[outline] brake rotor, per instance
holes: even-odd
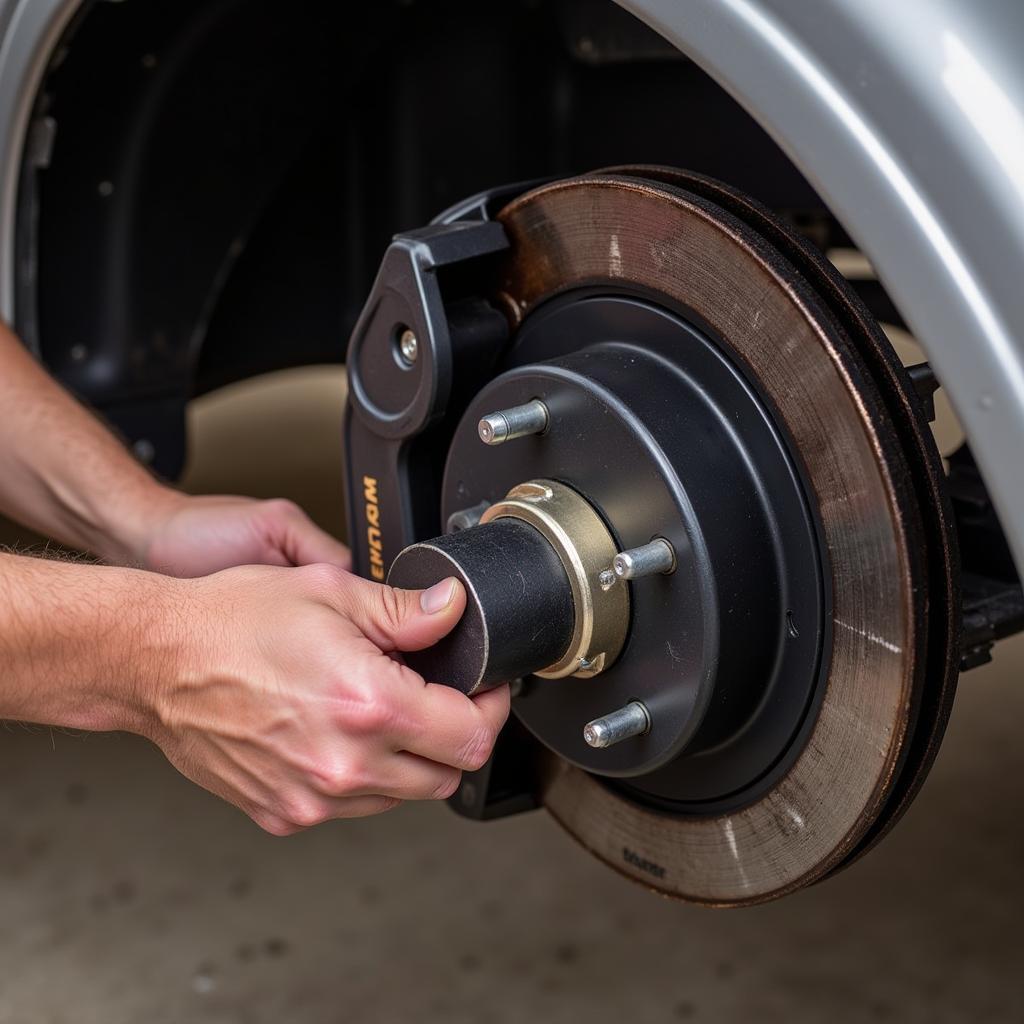
[[[579,295],[640,295],[682,318],[714,342],[758,391],[799,467],[820,539],[822,583],[831,620],[823,635],[820,670],[802,728],[775,772],[743,799],[707,807],[651,797],[642,778],[619,783],[554,754],[547,754],[542,802],[567,831],[611,867],[665,894],[714,905],[746,904],[770,899],[824,877],[869,845],[907,804],[930,763],[949,710],[956,667],[955,557],[934,446],[908,387],[877,327],[842,282],[807,248],[755,204],[707,180],[653,168],[588,176],[539,188],[510,203],[499,215],[512,244],[502,266],[497,297],[522,333],[557,302]]]

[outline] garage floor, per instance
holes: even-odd
[[[710,911],[666,903],[593,863],[541,813],[482,826],[463,822],[440,806],[407,806],[380,818],[332,825],[285,840],[265,836],[232,809],[182,780],[147,743],[122,735],[80,736],[12,726],[0,734],[0,1024],[114,1024],[400,1022],[675,1022],[1016,1021],[1024,1019],[1021,912],[1024,907],[1024,839],[1021,725],[1024,719],[1023,643],[1001,647],[995,664],[965,675],[950,731],[931,780],[903,823],[878,851],[836,879],[780,903],[745,911]],[[297,371],[203,400],[194,411],[201,448],[190,471],[190,486],[289,495],[305,502],[324,522],[337,527],[340,487],[337,477],[341,378],[336,371]]]

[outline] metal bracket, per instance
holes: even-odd
[[[991,649],[995,642],[1024,629],[1024,591],[1003,531],[983,480],[968,447],[964,445],[950,456],[948,480],[962,559],[963,612],[961,672],[991,661]]]
[[[490,378],[508,340],[507,318],[483,299],[495,256],[509,247],[503,226],[492,218],[510,200],[533,187],[533,182],[509,185],[479,193],[446,210],[427,227],[397,235],[386,252],[368,301],[354,329],[348,352],[349,399],[345,411],[346,485],[349,529],[356,572],[382,582],[393,558],[409,543],[441,533],[439,489],[449,438],[470,397]]]
[[[482,221],[437,225],[396,236],[387,251],[369,299],[354,329],[347,355],[350,393],[355,411],[374,435],[390,440],[406,439],[421,432],[445,412],[452,388],[453,352],[451,332],[440,282],[440,271],[508,248],[503,227],[496,222]],[[398,349],[403,332],[411,329],[419,345],[415,363],[406,359]]]
[[[369,299],[354,329],[348,352],[349,397],[345,415],[346,486],[349,527],[355,571],[382,582],[395,555],[412,542],[440,533],[440,481],[451,434],[470,399],[492,375],[509,339],[506,317],[484,300],[495,255],[509,247],[503,227],[491,218],[504,204],[533,185],[522,183],[478,194],[445,211],[429,227],[396,236],[385,255]],[[537,742],[514,718],[507,724],[488,763],[477,772],[467,773],[449,804],[460,815],[476,819],[503,817],[538,807]]]
[[[936,415],[934,396],[940,385],[938,380],[929,363],[923,362],[907,367],[907,373],[918,397],[923,405],[928,422],[934,422]]]

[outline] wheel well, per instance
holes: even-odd
[[[674,163],[725,179],[779,208],[813,219],[825,213],[814,192],[765,133],[703,72],[610,0],[504,0],[484,6],[469,0],[343,4],[298,0],[284,8],[267,0],[153,0],[143,4],[94,2],[85,4],[56,51],[35,108],[33,130],[47,145],[28,146],[19,199],[17,326],[57,375],[106,414],[169,475],[177,474],[184,454],[183,407],[189,397],[236,379],[288,365],[343,360],[348,335],[388,239],[395,231],[417,226],[466,194],[506,181],[562,175],[620,162]]]

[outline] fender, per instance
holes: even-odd
[[[1015,44],[1024,33],[1024,7],[985,0],[905,0],[897,5],[879,0],[702,0],[620,0],[623,5],[683,51],[738,100],[776,140],[816,188],[874,264],[949,393],[981,467],[1019,565],[1024,564],[1024,473],[1017,471],[1024,432],[1024,309],[1019,271],[1024,264],[1024,76]]]

